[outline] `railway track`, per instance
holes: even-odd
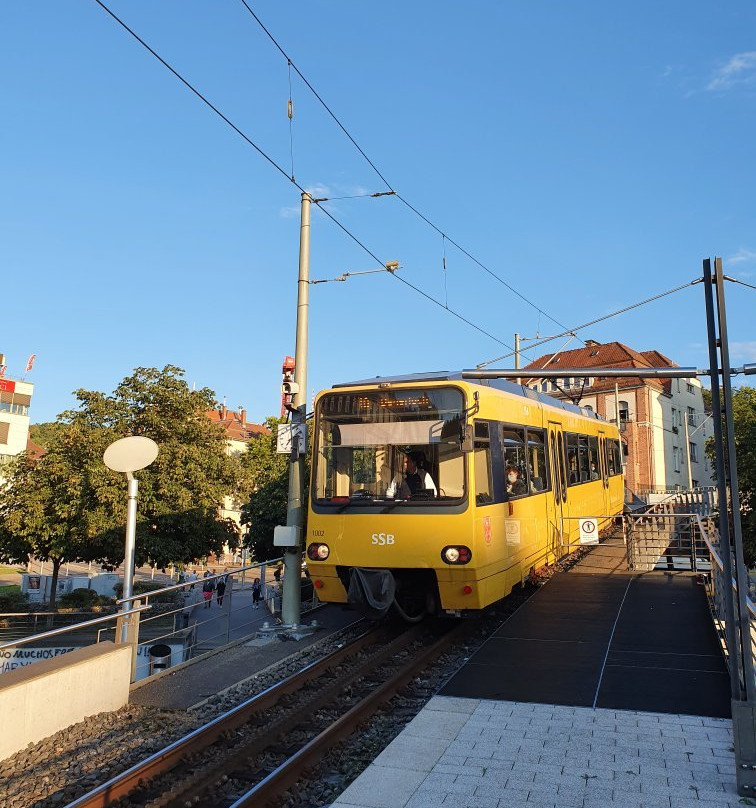
[[[440,654],[450,647],[464,630],[464,625],[444,626],[422,624],[400,633],[383,628],[369,630],[352,642],[230,710],[69,804],[66,808],[109,808],[113,806],[143,806],[147,808],[183,808],[189,805],[201,808],[235,808],[272,806],[339,741],[344,740]]]

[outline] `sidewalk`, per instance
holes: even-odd
[[[332,804],[331,808],[438,808],[442,805],[457,808],[503,808],[520,805],[536,808],[740,808],[744,803],[735,792],[735,767],[730,719],[446,697],[434,697],[367,769]]]

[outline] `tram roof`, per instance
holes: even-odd
[[[342,388],[364,386],[374,386],[384,383],[392,385],[406,383],[449,381],[463,381],[468,384],[496,389],[509,394],[537,401],[545,405],[586,417],[591,417],[597,420],[605,420],[593,411],[553,397],[523,385],[519,385],[505,379],[463,379],[461,371],[436,371],[395,376],[380,376],[362,380],[334,384],[332,388]]]

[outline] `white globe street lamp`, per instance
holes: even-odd
[[[133,594],[133,587],[135,556],[135,536],[138,482],[132,473],[148,466],[156,459],[159,450],[157,444],[149,438],[141,436],[132,436],[120,439],[109,445],[103,455],[104,464],[112,470],[126,473],[128,482],[128,496],[125,549],[123,599],[131,598]],[[127,600],[123,609],[125,619],[132,608],[132,602]],[[126,641],[128,620],[124,619],[122,642]]]

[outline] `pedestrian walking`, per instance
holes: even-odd
[[[194,590],[195,585],[198,579],[196,571],[191,571],[186,578],[186,579],[190,584],[189,590]]]
[[[210,608],[214,590],[215,590],[215,581],[211,578],[209,572],[205,577],[202,588],[203,596],[206,608]]]
[[[276,583],[280,583],[283,569],[282,564],[279,564],[276,568],[274,572],[274,578],[276,582]]]
[[[253,605],[256,610],[259,606],[259,602],[261,598],[262,590],[260,579],[256,578],[253,583],[252,588]]]
[[[217,595],[216,596],[218,606],[222,606],[225,593],[227,587],[228,579],[228,575],[226,574],[219,578],[217,582],[216,591]]]

